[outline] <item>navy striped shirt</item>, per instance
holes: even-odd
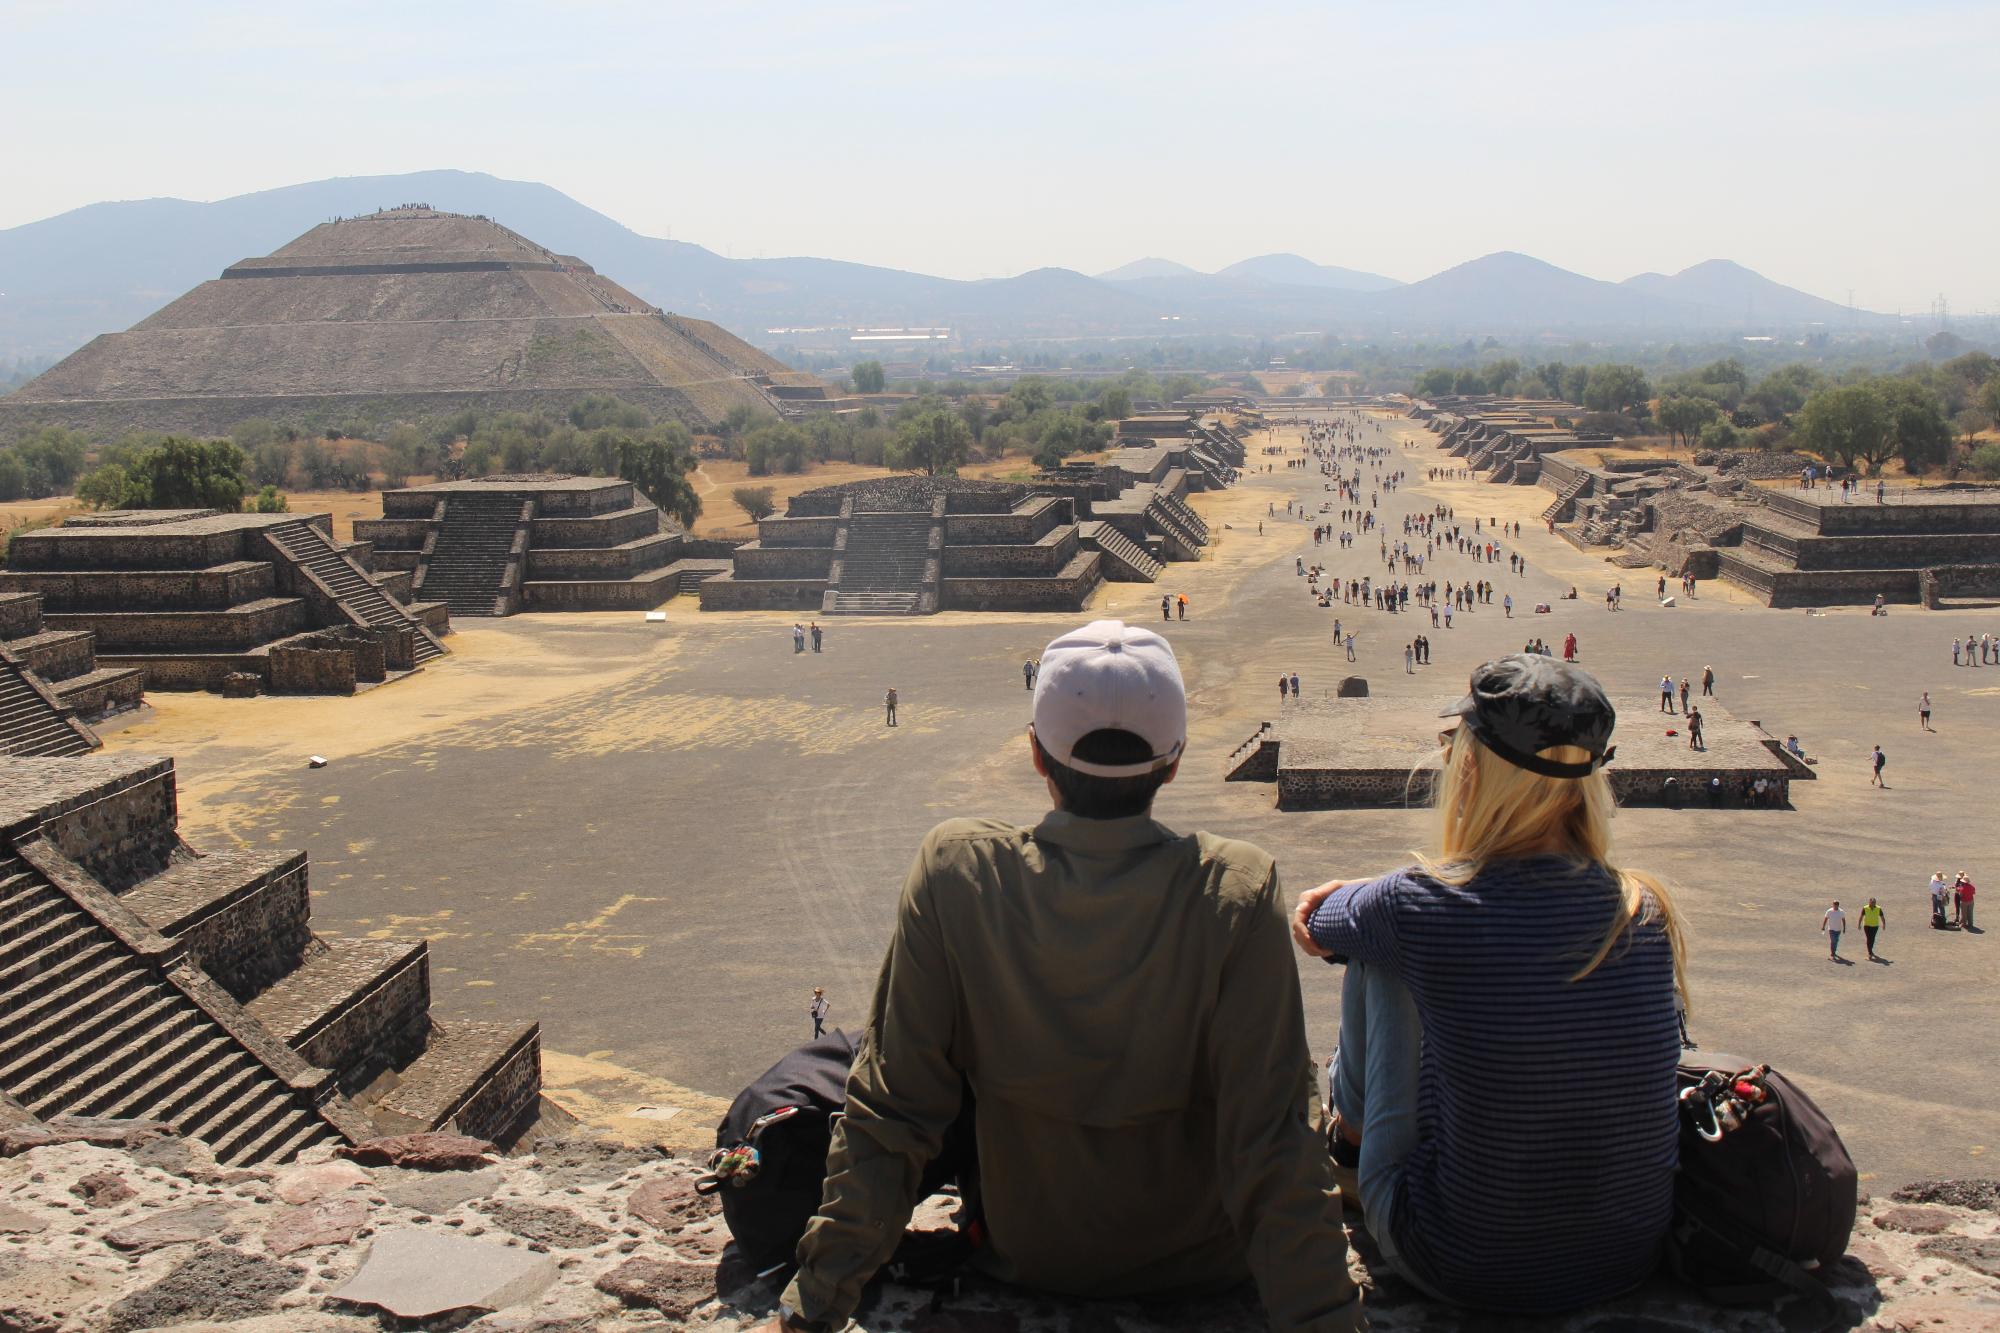
[[[1419,1140],[1396,1187],[1391,1223],[1396,1247],[1444,1294],[1484,1308],[1547,1313],[1608,1299],[1642,1282],[1652,1270],[1669,1223],[1677,1152],[1674,1073],[1680,1051],[1671,945],[1658,923],[1638,925],[1587,978],[1569,979],[1590,958],[1622,902],[1616,881],[1602,867],[1540,857],[1491,865],[1461,888],[1407,869],[1337,892],[1321,905],[1310,922],[1313,940],[1337,954],[1396,970],[1411,991],[1422,1022],[1418,1115]]]

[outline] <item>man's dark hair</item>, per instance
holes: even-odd
[[[1060,764],[1036,738],[1034,743],[1048,775],[1055,786],[1064,811],[1088,819],[1114,819],[1146,814],[1172,766],[1167,765],[1148,773],[1127,777],[1105,777],[1084,773]],[[1080,738],[1072,750],[1073,758],[1093,764],[1120,765],[1144,762],[1153,756],[1151,746],[1136,734],[1120,729],[1098,729]]]

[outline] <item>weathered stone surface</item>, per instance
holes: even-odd
[[[646,1181],[633,1191],[626,1203],[631,1215],[665,1231],[676,1231],[690,1222],[712,1216],[720,1212],[720,1203],[715,1196],[696,1193],[693,1180],[681,1175],[670,1175]]]
[[[361,1200],[352,1198],[331,1198],[287,1210],[272,1223],[265,1233],[265,1247],[271,1255],[284,1256],[303,1249],[332,1244],[343,1244],[352,1239],[369,1218],[369,1208]]]
[[[11,1126],[0,1130],[0,1157],[11,1157],[34,1148],[80,1142],[102,1147],[129,1148],[174,1133],[172,1126],[159,1122],[76,1117],[56,1119],[41,1125]]]
[[[685,1319],[696,1309],[716,1296],[716,1272],[712,1266],[639,1256],[625,1261],[596,1280],[595,1287],[631,1307],[656,1309],[671,1319]]]
[[[1864,1327],[1877,1333],[2000,1333],[2000,1304],[1990,1299],[1981,1301],[1945,1296],[1924,1295],[1893,1303]]]
[[[504,1174],[496,1169],[467,1172],[435,1173],[393,1169],[379,1172],[374,1183],[378,1192],[391,1204],[425,1214],[445,1213],[469,1201],[487,1196],[499,1188]]]
[[[4,1204],[0,1204],[0,1234],[31,1234],[46,1230],[46,1224],[23,1210]]]
[[[133,1198],[136,1192],[120,1175],[112,1172],[95,1172],[79,1179],[70,1189],[71,1194],[81,1199],[91,1208],[102,1208],[109,1207]]]
[[[1944,1179],[1918,1182],[1894,1191],[1891,1196],[1896,1202],[1909,1203],[1936,1204],[1953,1207],[2000,1211],[2000,1180],[1986,1179]]]
[[[196,1253],[154,1284],[111,1305],[104,1327],[112,1331],[155,1329],[200,1320],[231,1321],[276,1309],[280,1299],[308,1276],[303,1268],[221,1247],[211,1247]]]
[[[1336,698],[1362,698],[1369,697],[1369,687],[1366,678],[1357,676],[1343,677],[1336,687]]]
[[[425,1132],[379,1138],[339,1148],[336,1155],[370,1166],[391,1166],[427,1171],[470,1170],[490,1165],[497,1150],[492,1143],[460,1135],[437,1132]]]
[[[499,1226],[521,1238],[555,1248],[588,1248],[611,1240],[613,1232],[588,1221],[570,1209],[530,1204],[494,1203],[480,1209]]]
[[[230,1222],[230,1209],[220,1204],[201,1204],[152,1214],[107,1232],[103,1239],[115,1249],[143,1252],[169,1245],[204,1239],[220,1233]]]
[[[1977,1239],[1963,1236],[1933,1236],[1919,1243],[1919,1251],[1924,1254],[1947,1259],[1954,1263],[1990,1277],[2000,1277],[2000,1238]]]
[[[365,1185],[372,1179],[370,1172],[353,1162],[343,1160],[314,1165],[294,1167],[279,1174],[275,1179],[273,1192],[280,1201],[292,1204],[304,1204]]]
[[[606,1140],[571,1138],[544,1141],[537,1144],[534,1153],[540,1172],[551,1188],[606,1183],[634,1170],[656,1164],[663,1159],[658,1149],[647,1147],[634,1147]]]
[[[23,1256],[0,1255],[0,1329],[13,1333],[55,1333],[78,1309],[117,1294],[114,1275],[80,1264],[57,1261],[40,1261]]]
[[[405,1228],[385,1232],[375,1242],[356,1276],[330,1294],[330,1299],[378,1308],[398,1318],[425,1319],[469,1308],[496,1311],[534,1299],[555,1281],[558,1269],[549,1257],[523,1249],[444,1233]]]
[[[1924,1205],[1906,1205],[1887,1208],[1875,1214],[1873,1219],[1875,1226],[1888,1230],[1921,1235],[1935,1235],[1949,1230],[1955,1220],[1953,1214],[1940,1207]]]

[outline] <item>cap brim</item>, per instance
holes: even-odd
[[[1469,694],[1438,714],[1439,717],[1471,717],[1477,710],[1477,697]]]

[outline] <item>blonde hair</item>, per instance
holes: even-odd
[[[1683,1007],[1687,1006],[1686,953],[1682,917],[1665,885],[1648,874],[1618,868],[1611,860],[1610,818],[1615,805],[1609,779],[1601,769],[1584,778],[1554,778],[1534,773],[1498,758],[1463,725],[1451,733],[1432,801],[1439,817],[1438,856],[1416,854],[1426,873],[1443,882],[1463,886],[1492,862],[1548,854],[1602,867],[1620,884],[1623,904],[1589,958],[1570,979],[1581,980],[1601,965],[1637,925],[1657,921],[1669,941],[1674,963],[1675,985]],[[1559,746],[1538,751],[1541,757],[1563,763],[1588,763],[1592,756],[1583,747]]]

